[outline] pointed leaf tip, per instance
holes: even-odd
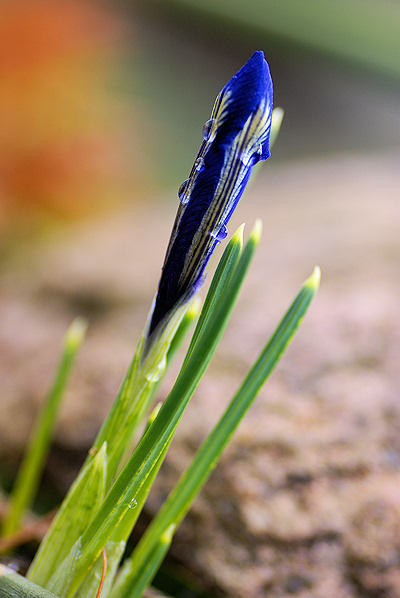
[[[270,137],[270,147],[273,146],[279,134],[283,119],[284,115],[284,110],[280,107],[275,107],[272,112],[272,117]]]
[[[319,267],[320,266],[315,266],[313,272],[310,277],[305,280],[304,286],[309,288],[315,292],[318,290],[320,283],[321,275],[321,271]]]
[[[245,223],[242,223],[236,230],[232,236],[231,241],[231,242],[235,242],[240,244],[241,246],[243,245],[244,231],[245,227]]]
[[[75,318],[69,327],[66,334],[65,341],[66,346],[67,346],[74,350],[79,348],[83,342],[86,331],[88,326],[88,321],[84,318],[79,316]]]
[[[197,296],[195,296],[191,302],[188,308],[185,316],[191,320],[194,320],[200,314],[202,303],[201,299]]]
[[[168,544],[168,546],[171,542],[175,531],[176,525],[174,522],[167,527],[161,535],[160,538],[161,543]]]
[[[261,239],[263,226],[262,224],[262,220],[258,218],[255,222],[250,234],[250,238],[252,242],[256,245],[258,245]]]

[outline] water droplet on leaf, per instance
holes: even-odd
[[[134,497],[129,503],[129,505],[128,505],[130,509],[134,509],[137,505],[137,501]]]
[[[148,383],[152,384],[156,382],[160,379],[164,372],[166,368],[166,356],[164,355],[158,362],[157,364],[144,374]]]

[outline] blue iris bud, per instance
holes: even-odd
[[[223,88],[217,97],[210,118],[203,127],[203,140],[188,179],[183,182],[178,192],[180,203],[168,247],[148,330],[148,336],[165,321],[166,315],[190,299],[204,281],[204,270],[215,247],[227,234],[227,224],[244,190],[253,167],[258,161],[267,159],[270,155],[269,146],[273,99],[273,87],[268,64],[262,51],[257,51]]]

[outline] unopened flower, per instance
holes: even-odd
[[[183,182],[178,191],[180,202],[165,259],[148,331],[148,337],[164,320],[165,316],[192,297],[204,281],[203,271],[215,247],[227,234],[227,224],[243,192],[253,167],[258,161],[267,159],[270,155],[269,146],[273,99],[273,87],[268,65],[262,51],[257,51],[223,88],[217,97],[210,118],[203,127],[203,141],[188,179]]]

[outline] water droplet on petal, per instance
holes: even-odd
[[[129,503],[129,505],[128,505],[130,509],[134,509],[137,505],[137,501],[134,497]]]
[[[211,232],[210,235],[214,238],[219,242],[220,242],[225,239],[228,233],[228,229],[227,229],[226,225],[223,224],[220,228],[215,231]]]
[[[221,241],[227,237],[228,231],[227,226],[223,224],[221,227],[217,236],[217,240],[220,241]]]
[[[240,159],[244,166],[247,166],[252,158],[253,156],[253,154],[249,152],[244,152],[240,155]]]
[[[186,204],[189,200],[189,193],[187,193],[189,184],[190,183],[190,179],[186,179],[180,186],[178,190],[178,196],[181,202],[181,203]]]
[[[212,118],[208,120],[207,120],[203,127],[202,134],[205,141],[210,142],[215,138],[216,130],[216,119]]]
[[[198,158],[197,158],[194,164],[195,168],[195,170],[199,172],[204,169],[205,163],[204,158],[200,157]]]

